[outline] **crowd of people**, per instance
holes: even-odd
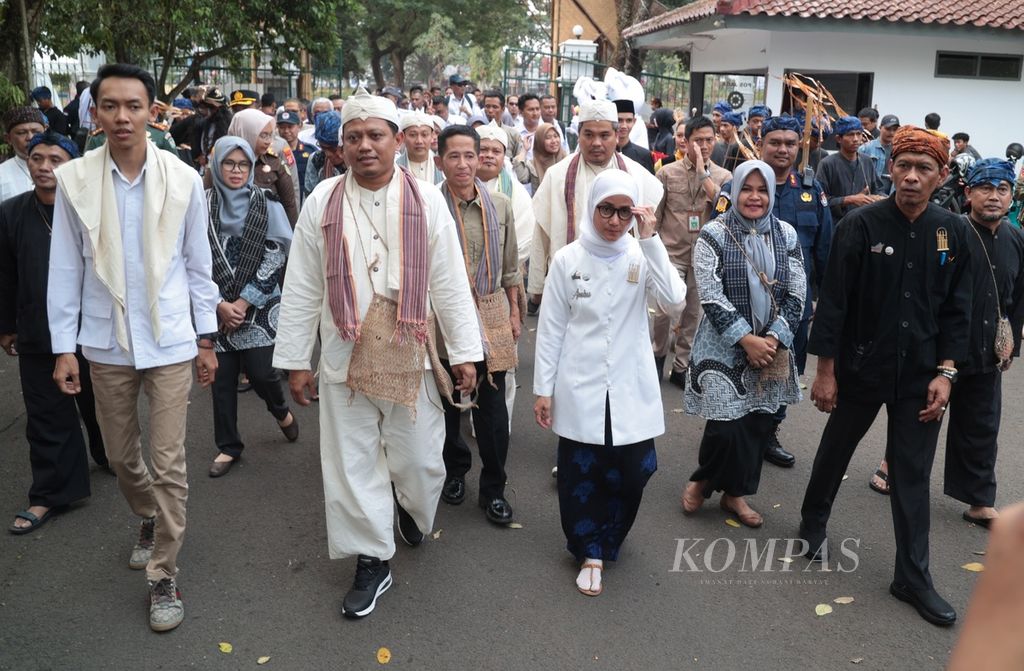
[[[1008,159],[975,157],[962,173],[966,217],[929,202],[970,140],[911,125],[870,109],[826,122],[750,108],[746,121],[725,102],[709,114],[678,118],[660,105],[646,121],[632,100],[588,100],[563,124],[554,96],[475,89],[455,74],[447,92],[420,87],[284,102],[246,90],[193,89],[169,107],[158,104],[152,75],[133,65],[111,64],[80,92],[74,121],[58,124],[54,106],[12,108],[2,119],[14,156],[0,166],[0,346],[19,359],[33,477],[28,502],[8,530],[27,535],[90,493],[83,421],[93,460],[111,470],[141,527],[128,561],[149,579],[151,628],[173,630],[185,617],[175,574],[186,523],[185,419],[195,366],[200,386],[212,388],[215,454],[208,475],[222,478],[245,453],[238,422],[238,393],[253,388],[288,442],[300,436],[290,405],[318,402],[329,555],[356,558],[355,577],[340,607],[345,617],[366,617],[391,584],[395,536],[416,547],[432,529],[438,504],[461,505],[473,459],[461,425],[468,409],[481,467],[476,501],[488,522],[505,527],[516,518],[504,492],[523,318],[538,314],[533,407],[536,422],[558,436],[555,476],[566,547],[578,563],[577,590],[592,597],[602,593],[604,562],[616,560],[658,464],[654,441],[665,432],[662,379],[683,390],[686,412],[707,420],[692,472],[681,492],[682,510],[692,516],[719,491],[721,508],[751,529],[766,523],[746,498],[757,493],[763,461],[790,468],[796,460],[778,441],[787,408],[801,400],[807,353],[817,356],[811,400],[828,417],[806,489],[799,532],[808,560],[828,561],[827,523],[852,454],[884,404],[888,423],[884,461],[870,484],[891,499],[897,558],[890,591],[934,624],[952,625],[957,615],[934,588],[928,567],[929,481],[941,422],[949,409],[944,491],[968,506],[963,518],[986,529],[997,519],[995,469],[1001,378],[1019,351],[1024,315],[1024,237],[1007,219],[1021,171]],[[149,466],[143,460],[138,394],[147,395]],[[826,125],[839,150],[829,155],[805,135],[824,140]],[[650,136],[635,142],[638,123],[646,123]]]

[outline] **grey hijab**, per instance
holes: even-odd
[[[251,194],[253,188],[256,163],[253,150],[245,139],[235,136],[224,136],[215,143],[211,158],[213,165],[212,174],[213,186],[217,190],[220,202],[219,214],[221,227],[221,234],[233,237],[242,236],[245,221],[249,211]],[[277,242],[283,246],[287,255],[292,237],[292,229],[283,206],[279,203],[268,199],[267,206],[268,221],[267,239]],[[221,173],[221,162],[236,149],[242,150],[247,160],[252,164],[246,184],[239,188],[232,188],[224,182]]]
[[[726,223],[738,236],[743,247],[752,262],[746,265],[754,334],[760,333],[772,320],[772,300],[770,288],[762,282],[760,272],[769,280],[774,277],[776,267],[771,238],[771,234],[775,196],[775,173],[769,165],[759,160],[749,160],[739,165],[734,172],[731,187],[732,206],[728,212]],[[757,220],[748,219],[739,214],[738,201],[743,185],[754,172],[761,173],[767,188],[769,200],[766,214]]]

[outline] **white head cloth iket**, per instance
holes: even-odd
[[[499,126],[492,120],[489,124],[479,126],[476,130],[482,140],[493,140],[502,144],[508,150],[508,134],[503,128]]]
[[[424,126],[433,129],[434,123],[432,115],[428,115],[418,110],[404,114],[401,118],[400,130],[404,131],[409,128],[417,126]]]
[[[582,103],[578,120],[580,124],[589,121],[608,121],[614,124],[618,124],[618,115],[616,106],[612,101],[606,100],[591,100]]]
[[[355,119],[365,120],[369,118],[378,118],[392,123],[398,128],[400,122],[396,106],[390,99],[380,96],[372,96],[361,86],[352,97],[347,99],[342,111],[342,126]]]

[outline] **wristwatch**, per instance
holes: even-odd
[[[201,340],[208,340],[215,341],[218,335],[217,331],[212,333],[197,334],[197,342]]]

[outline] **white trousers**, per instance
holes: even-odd
[[[407,407],[352,392],[345,384],[320,383],[321,460],[325,497],[329,555],[333,559],[361,554],[388,560],[395,554],[395,511],[391,486],[393,482],[398,500],[425,534],[431,531],[446,473],[442,455],[445,432],[444,416],[439,395],[431,371],[424,371],[424,378],[417,401],[415,420]]]

